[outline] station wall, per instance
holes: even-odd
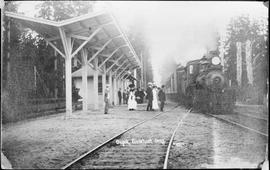
[[[88,84],[87,96],[88,102],[88,106],[87,108],[91,110],[92,109],[94,109],[94,100],[95,100],[93,96],[94,96],[94,93],[93,88],[94,90],[93,76],[88,76],[88,80],[87,78]],[[82,78],[80,77],[74,77],[73,80],[74,78],[74,83],[76,88],[81,89],[79,90],[79,94],[82,98],[85,93],[86,93],[85,91],[82,87]],[[102,93],[99,93],[98,97],[99,109],[102,109],[103,107],[104,102],[103,98]]]

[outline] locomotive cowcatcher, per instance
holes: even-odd
[[[219,113],[228,113],[232,111],[236,98],[234,89],[230,86],[223,73],[222,68],[221,61],[219,57],[215,51],[211,51],[198,60],[189,61],[186,65],[186,67],[181,67],[177,69],[177,89],[179,100],[186,105],[193,108],[193,109],[200,110],[204,112]]]

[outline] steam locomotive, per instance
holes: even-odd
[[[234,106],[235,100],[235,93],[233,89],[227,82],[226,78],[222,72],[223,66],[221,65],[221,61],[216,51],[211,51],[198,60],[189,61],[186,65],[186,67],[181,67],[177,68],[176,73],[176,81],[178,100],[187,106],[205,112],[219,113],[226,112],[231,112]]]

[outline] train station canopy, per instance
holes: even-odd
[[[127,37],[120,27],[112,13],[105,11],[101,11],[99,12],[94,12],[69,19],[61,21],[54,21],[38,18],[28,17],[20,14],[9,12],[5,12],[5,16],[11,18],[24,27],[29,28],[42,36],[47,43],[60,55],[65,59],[65,80],[66,102],[66,116],[72,115],[72,61],[76,60],[85,68],[91,67],[94,71],[96,75],[102,73],[103,75],[108,73],[109,75],[114,76],[114,80],[119,79],[128,74],[134,69],[143,67],[140,61]],[[83,81],[84,89],[87,89],[87,78],[88,70],[92,73],[90,69],[84,69]],[[98,106],[97,82],[95,82],[94,89],[95,107]],[[85,102],[83,105],[87,107],[88,100],[86,96],[83,96]]]
[[[62,21],[54,21],[38,18],[28,17],[20,14],[9,12],[5,12],[5,15],[14,19],[20,23],[21,25],[34,31],[41,35],[61,56],[66,57],[65,50],[71,50],[71,58],[77,55],[82,48],[87,49],[92,52],[87,57],[88,64],[93,67],[92,63],[95,57],[99,57],[98,64],[98,69],[100,69],[105,65],[110,68],[114,62],[118,62],[112,68],[116,68],[120,66],[125,60],[128,65],[130,70],[141,66],[141,62],[135,52],[126,35],[121,29],[114,16],[110,13],[106,11],[99,12],[83,15]],[[70,49],[66,49],[65,41],[62,40],[67,36],[71,37],[71,45]]]

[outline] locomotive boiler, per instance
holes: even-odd
[[[181,67],[177,69],[177,88],[178,98],[181,102],[190,107],[204,111],[216,113],[229,112],[233,109],[235,100],[234,92],[232,88],[228,86],[227,81],[222,71],[221,61],[216,52],[211,51],[198,60],[189,61],[185,67]]]

